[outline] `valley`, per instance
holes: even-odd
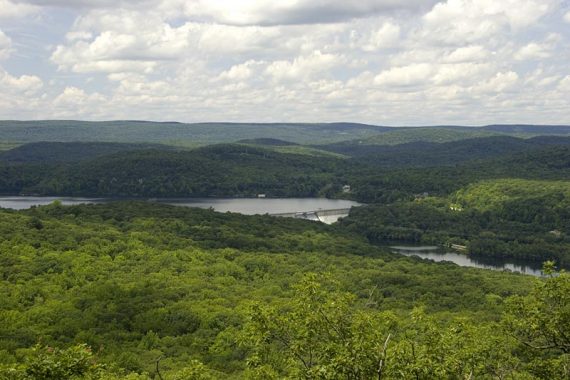
[[[386,360],[385,378],[455,378],[459,374],[493,378],[500,372],[514,378],[565,378],[568,358],[565,336],[568,322],[567,306],[569,278],[564,269],[570,267],[570,147],[565,128],[547,128],[545,136],[535,136],[536,129],[498,127],[511,136],[497,136],[493,127],[479,131],[457,128],[440,142],[428,136],[442,136],[440,129],[418,134],[414,128],[398,130],[398,143],[382,141],[383,128],[355,126],[356,130],[376,131],[365,143],[350,139],[332,143],[328,140],[285,141],[272,136],[273,129],[253,124],[251,138],[190,147],[153,140],[136,141],[26,142],[0,153],[0,245],[2,300],[0,307],[0,378],[22,379],[32,371],[56,371],[56,367],[78,372],[78,378],[125,379],[311,378],[316,371],[333,371],[335,378],[345,378],[344,371],[356,371],[362,379],[372,376],[379,360]],[[398,254],[389,246],[437,246],[454,260],[481,263],[469,268],[425,254]],[[343,208],[351,211],[337,222],[327,225],[302,213]],[[530,268],[516,274],[506,263],[523,263]],[[317,136],[324,127],[308,125],[306,135]],[[531,348],[550,339],[556,341],[546,349]],[[353,126],[334,125],[345,132]],[[287,219],[263,214],[287,214]],[[488,263],[502,263],[491,271]],[[533,314],[537,307],[548,312]]]

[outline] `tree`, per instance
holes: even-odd
[[[512,335],[526,350],[532,370],[542,376],[556,377],[561,376],[570,376],[570,277],[566,271],[555,272],[553,262],[546,262],[543,271],[546,277],[537,281],[531,293],[526,296],[512,296],[507,301],[507,309],[503,321],[504,326],[508,334]]]
[[[285,376],[308,379],[362,379],[381,378],[386,349],[389,340],[391,327],[395,324],[395,317],[388,313],[371,313],[355,306],[355,297],[351,294],[330,289],[338,286],[335,282],[310,273],[295,288],[295,296],[282,312],[276,308],[257,304],[252,306],[240,343],[250,348],[251,352],[247,361],[250,376],[254,378],[281,378]]]

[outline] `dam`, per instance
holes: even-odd
[[[317,221],[327,224],[331,224],[339,220],[340,218],[348,216],[351,208],[340,208],[338,209],[322,209],[311,211],[294,212],[286,213],[282,213],[270,214],[271,216],[280,217],[285,217],[303,219]]]

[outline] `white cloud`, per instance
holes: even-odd
[[[351,44],[353,48],[359,48],[367,52],[373,52],[379,50],[379,49],[395,47],[399,41],[401,30],[400,26],[391,22],[385,22],[382,26],[371,31],[364,36],[361,36],[355,29],[351,33]]]
[[[346,61],[344,57],[332,54],[324,54],[317,50],[306,56],[301,56],[296,58],[292,61],[274,61],[266,68],[266,73],[276,81],[283,81],[307,79],[317,74],[326,75],[329,70],[336,66],[343,64]]]
[[[537,59],[542,59],[550,57],[551,53],[550,51],[550,47],[537,43],[533,42],[524,46],[517,51],[514,56],[515,59],[522,61]]]
[[[0,0],[0,19],[8,19],[21,18],[29,15],[34,13],[38,11],[37,7],[27,4],[23,4],[15,2],[8,0]]]
[[[461,47],[454,50],[442,59],[447,63],[453,63],[476,62],[488,59],[489,53],[483,46],[479,45],[471,45],[469,46]]]
[[[425,84],[430,79],[434,73],[434,68],[432,65],[425,63],[421,63],[417,64],[413,64],[406,66],[396,67],[383,71],[374,78],[374,84],[382,86],[393,86],[397,87],[404,86],[413,86]]]
[[[518,73],[511,71],[507,72],[500,72],[491,78],[484,82],[478,85],[473,88],[474,92],[479,93],[499,93],[510,89],[518,82],[519,78]]]
[[[569,11],[564,15],[563,19],[564,17],[564,21],[567,21],[565,22],[570,23],[570,11]]]
[[[253,74],[256,68],[265,64],[262,62],[258,62],[253,60],[249,60],[249,61],[233,66],[220,74],[219,78],[224,80],[237,81],[243,81],[249,79]]]
[[[10,38],[0,29],[0,59],[4,59],[8,58],[11,52],[12,48],[12,42]]]
[[[570,118],[568,66],[570,55],[566,45],[570,37],[560,0],[363,0],[355,3],[338,0],[139,0],[0,0],[0,18],[10,10],[13,18],[1,24],[5,34],[0,34],[0,52],[9,67],[35,67],[28,76],[13,76],[0,69],[0,118],[8,115],[108,119],[126,118],[171,119],[184,121],[249,120],[264,121],[307,121],[350,120],[391,124],[475,123],[517,121],[563,122]],[[18,17],[25,14],[38,15],[31,24]],[[57,67],[59,73],[51,76],[52,66]],[[409,112],[421,107],[422,113]],[[46,77],[45,85],[38,76]]]
[[[234,26],[204,24],[199,26],[197,32],[198,44],[198,48],[207,53],[241,53],[255,51],[262,51],[282,48],[274,45],[275,40],[280,39],[283,32],[277,28],[267,28],[256,26],[238,27]]]
[[[12,0],[13,2],[25,5],[31,5],[47,7],[79,8],[90,8],[121,7],[141,7],[151,5],[155,5],[160,2],[157,0]]]
[[[567,92],[570,93],[570,75],[567,75],[566,77],[561,80],[557,88],[563,92]]]
[[[158,61],[178,59],[188,49],[190,36],[194,28],[191,24],[185,24],[179,27],[173,27],[157,18],[147,17],[143,14],[130,11],[121,11],[110,14],[105,12],[97,11],[78,20],[73,30],[66,35],[71,45],[58,45],[50,58],[55,63],[61,68],[77,72],[89,72],[96,71],[109,72],[122,71],[151,72],[156,65]]]
[[[553,50],[561,39],[561,35],[554,33],[550,33],[547,37],[543,42],[532,42],[522,47],[515,53],[514,58],[520,61],[525,61],[541,59],[549,58],[551,55]]]
[[[43,84],[42,80],[38,77],[33,75],[24,75],[17,77],[11,75],[0,67],[0,92],[21,95],[32,95],[38,92],[42,88]]]
[[[108,100],[102,95],[96,92],[89,94],[80,88],[72,86],[68,86],[53,100],[52,105],[53,109],[52,114],[54,118],[71,118],[80,113],[89,118],[96,117],[101,115],[101,110],[103,105],[108,105]]]
[[[491,66],[486,63],[482,63],[462,62],[464,63],[446,64],[439,66],[437,72],[433,77],[433,83],[437,85],[464,85],[479,81],[491,70]]]
[[[491,0],[449,0],[438,4],[429,12],[423,18],[425,25],[423,32],[423,37],[430,37],[435,40],[451,44],[458,44],[476,42],[496,35],[500,33],[507,33],[509,29],[519,30],[534,24],[554,8],[559,0],[503,0],[499,1]]]

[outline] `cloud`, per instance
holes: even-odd
[[[522,47],[515,53],[514,57],[516,60],[523,61],[536,60],[548,58],[552,55],[552,51],[556,46],[556,44],[561,40],[561,36],[555,33],[551,33],[543,42],[533,42],[529,43]]]
[[[156,5],[160,1],[154,0],[12,0],[13,2],[24,5],[31,5],[43,7],[53,7],[76,8],[106,8],[129,7],[139,7],[152,4]]]
[[[361,35],[357,30],[353,29],[351,32],[351,46],[354,48],[358,48],[366,52],[374,52],[381,49],[395,47],[400,39],[401,30],[400,26],[392,22],[385,22],[379,28],[375,28],[364,35]]]
[[[508,90],[514,86],[519,80],[519,76],[516,72],[510,71],[508,72],[500,72],[491,78],[484,82],[474,87],[474,91],[478,93],[499,93]]]
[[[471,45],[469,46],[461,47],[454,50],[443,58],[443,61],[447,63],[453,63],[476,62],[481,61],[487,59],[489,56],[489,52],[483,46],[479,45]]]
[[[114,9],[118,8],[133,9],[155,8],[175,17],[180,17],[181,13],[188,19],[196,21],[205,21],[231,25],[287,25],[329,23],[341,22],[356,18],[368,17],[372,15],[400,11],[416,11],[427,9],[437,2],[437,0],[361,0],[357,2],[348,2],[344,0],[292,0],[284,1],[262,0],[13,0],[20,4],[47,7],[61,7],[81,9]]]
[[[173,119],[183,121],[296,121],[348,120],[392,124],[472,123],[519,121],[564,122],[570,117],[567,41],[570,37],[561,0],[363,0],[355,3],[337,0],[225,0],[69,0],[0,0],[0,13],[35,15],[33,19],[13,17],[1,23],[0,52],[8,67],[32,68],[28,75],[11,75],[0,68],[0,115],[102,119]]]
[[[434,73],[434,69],[432,65],[425,63],[421,63],[417,64],[413,64],[405,66],[391,68],[380,73],[374,79],[374,84],[381,86],[391,86],[395,87],[410,86],[415,86],[425,84],[431,77]]]
[[[43,84],[42,80],[38,77],[33,75],[24,75],[17,77],[11,75],[0,67],[0,92],[2,93],[20,95],[32,95],[38,92],[42,88]]]
[[[492,69],[492,65],[485,63],[461,62],[462,63],[446,64],[441,65],[437,68],[437,72],[433,77],[433,83],[439,86],[443,85],[458,86],[466,86],[484,79]]]
[[[249,61],[233,66],[219,75],[219,79],[233,81],[244,81],[250,79],[254,73],[256,71],[262,66],[266,63],[250,60]]]
[[[563,16],[565,22],[570,23],[570,11],[568,11],[564,16],[564,18]]]
[[[279,81],[293,81],[307,79],[317,75],[326,75],[330,69],[345,63],[345,57],[332,54],[325,54],[317,50],[306,56],[301,56],[296,58],[292,61],[275,61],[270,64],[264,72],[274,80]]]
[[[29,15],[38,11],[38,8],[29,4],[22,4],[18,2],[14,2],[9,0],[0,0],[0,19],[8,19],[21,18]]]
[[[198,0],[185,2],[185,12],[188,17],[200,18],[224,24],[235,25],[276,25],[311,24],[341,22],[356,18],[367,17],[378,14],[404,10],[415,11],[427,8],[434,4],[437,0],[362,0],[355,2],[351,2],[343,0],[307,0],[285,1],[263,0]]]
[[[267,53],[272,50],[286,48],[280,44],[276,44],[276,40],[282,40],[283,31],[278,28],[267,28],[256,26],[251,26],[241,27],[224,25],[208,24],[197,24],[196,36],[198,43],[197,48],[204,52],[209,54],[224,53],[243,53],[261,51]]]
[[[423,16],[424,25],[423,36],[438,41],[450,44],[456,44],[471,43],[484,40],[500,33],[506,34],[510,30],[521,30],[532,25],[555,8],[559,0],[503,0],[499,1],[491,0],[447,0],[434,6],[432,10]]]
[[[10,38],[0,29],[0,59],[4,59],[8,58],[11,52],[12,48],[12,42]]]
[[[520,61],[523,61],[535,59],[542,59],[550,57],[551,53],[550,51],[550,47],[537,43],[533,42],[526,45],[521,48],[515,53],[514,58]]]
[[[151,72],[159,61],[178,59],[188,49],[190,36],[193,29],[192,25],[186,24],[180,27],[173,27],[159,19],[146,17],[136,12],[122,10],[110,14],[97,11],[79,19],[76,23],[75,28],[66,35],[70,45],[58,45],[52,54],[51,61],[58,65],[60,69],[70,70],[76,72],[113,72],[120,71]]]

